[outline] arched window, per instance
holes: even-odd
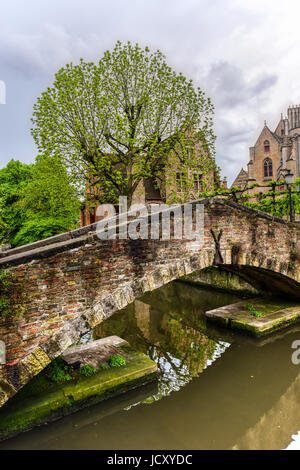
[[[270,158],[266,158],[264,161],[263,167],[264,169],[264,177],[272,177],[273,175],[273,171],[272,160]]]
[[[270,150],[270,144],[268,140],[265,140],[264,143],[264,152],[269,152]]]

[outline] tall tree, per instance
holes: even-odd
[[[22,196],[24,189],[28,184],[32,177],[33,168],[34,164],[29,164],[21,163],[20,161],[12,159],[4,168],[0,169],[0,245],[7,243],[11,243],[14,237],[19,231],[26,220],[26,215],[25,213],[18,204]]]
[[[74,228],[79,225],[79,212],[80,202],[76,190],[70,182],[68,174],[60,159],[42,156],[37,159],[35,164],[27,165],[15,160],[11,160],[6,167],[0,170],[0,220],[1,224],[0,245],[7,242],[14,246],[24,245]]]
[[[56,73],[54,83],[38,99],[34,107],[32,133],[39,150],[51,157],[58,156],[67,166],[73,181],[83,191],[88,181],[101,188],[101,198],[107,202],[115,202],[119,195],[127,195],[130,203],[133,194],[142,179],[152,177],[160,179],[168,166],[168,171],[175,171],[174,165],[169,164],[170,153],[179,153],[180,157],[175,167],[192,168],[199,163],[198,157],[191,150],[191,134],[202,142],[203,150],[212,157],[214,152],[214,135],[212,129],[213,105],[200,88],[195,89],[192,82],[169,67],[161,51],[152,52],[147,48],[143,49],[136,44],[118,42],[112,51],[106,51],[97,64],[81,60],[78,65],[68,64]]]

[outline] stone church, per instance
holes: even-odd
[[[262,188],[255,188],[248,192],[265,192],[270,189],[267,185],[270,181],[275,180],[279,182],[284,179],[288,169],[294,176],[294,180],[300,177],[299,166],[300,138],[300,105],[288,107],[287,113],[287,117],[283,118],[282,114],[275,131],[271,131],[267,125],[266,122],[254,146],[250,148],[250,158],[247,167],[247,172],[242,168],[232,185],[242,189],[255,183],[259,184]]]

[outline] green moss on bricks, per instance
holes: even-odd
[[[0,269],[0,318],[15,318],[19,317],[23,315],[25,311],[24,302],[24,296],[23,287],[14,274],[8,270]]]

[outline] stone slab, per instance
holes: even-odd
[[[234,329],[238,329],[246,331],[256,336],[262,336],[286,327],[300,319],[300,304],[290,303],[289,302],[283,303],[273,300],[251,299],[251,302],[247,301],[243,301],[208,311],[204,312],[208,320],[216,322],[224,326]],[[249,303],[263,316],[259,317],[254,316],[249,309]]]
[[[103,364],[108,362],[110,356],[117,354],[122,354],[120,346],[125,345],[129,346],[127,342],[117,336],[112,336],[94,341],[84,344],[75,346],[67,349],[61,357],[68,365],[80,367],[80,365],[87,364],[92,366],[98,369]]]

